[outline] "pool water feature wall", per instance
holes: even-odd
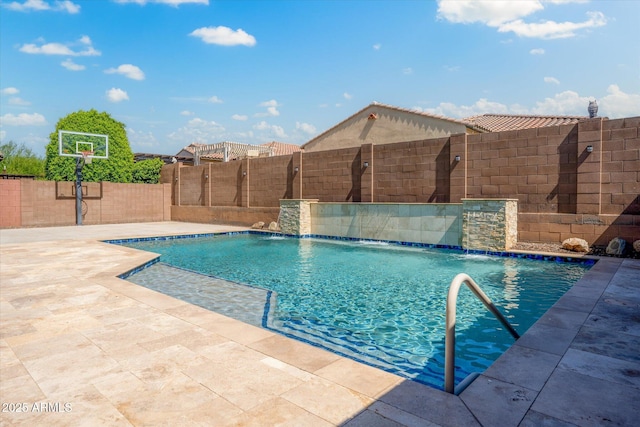
[[[463,214],[462,247],[467,250],[482,251],[503,251],[511,249],[517,242],[517,199],[463,199]]]
[[[305,235],[312,234],[312,224],[311,205],[319,203],[317,199],[282,199],[280,202],[280,212],[278,217],[280,229],[284,234],[295,235]]]
[[[320,203],[316,199],[280,200],[280,226],[283,233],[296,236],[315,235],[399,242],[408,242],[438,245],[481,251],[508,251],[517,241],[517,199],[463,199],[461,203]]]

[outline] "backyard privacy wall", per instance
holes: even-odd
[[[34,180],[10,180],[0,179],[0,228],[76,225],[75,182],[38,181]],[[171,186],[167,184],[128,184],[103,182],[101,183],[83,183],[83,224],[98,224],[161,221],[170,220]]]
[[[629,241],[640,239],[640,117],[613,120],[597,118],[570,125],[471,135],[461,134],[443,138],[387,144],[363,144],[359,147],[244,160],[225,163],[210,163],[194,167],[177,164],[164,166],[161,181],[170,185],[172,201],[171,216],[172,220],[206,222],[229,222],[249,225],[258,221],[277,221],[280,199],[316,199],[320,202],[379,203],[459,203],[466,198],[506,198],[518,200],[518,241],[559,242],[569,237],[582,237],[591,244],[606,245],[611,238],[619,236]]]

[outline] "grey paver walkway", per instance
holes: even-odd
[[[213,225],[167,222],[155,223],[0,230],[0,425],[92,425],[312,426],[434,426],[640,425],[640,260],[603,259],[459,397],[451,395],[209,311],[117,278],[117,275],[149,260],[153,255],[123,247],[101,243],[99,239],[225,231],[239,228]]]

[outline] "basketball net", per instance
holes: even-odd
[[[83,158],[84,164],[91,164],[92,160],[92,156],[94,152],[92,151],[81,151],[82,156]]]

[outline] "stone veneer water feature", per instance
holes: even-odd
[[[501,251],[508,250],[517,243],[517,199],[462,199],[463,212],[462,245],[465,249],[480,251]]]
[[[443,204],[353,203],[319,203],[317,199],[280,200],[280,228],[284,234],[303,236],[316,235],[363,239],[418,243],[448,246],[480,251],[502,251],[510,249],[517,241],[517,199],[463,199],[462,203]]]

